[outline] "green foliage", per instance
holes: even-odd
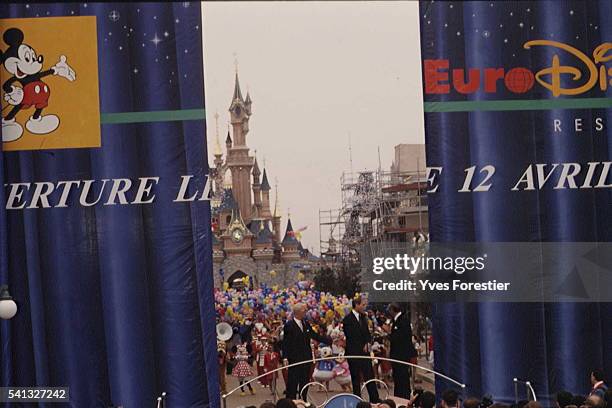
[[[351,267],[346,265],[341,265],[333,269],[330,267],[322,267],[315,275],[313,281],[317,290],[330,293],[336,296],[345,295],[353,297],[355,293],[359,291],[359,268],[355,266]]]

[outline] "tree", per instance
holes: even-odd
[[[336,278],[333,270],[329,267],[323,267],[316,273],[313,280],[315,285],[316,289],[323,292],[329,292],[334,293],[335,291],[336,281],[335,283]]]
[[[330,267],[323,267],[317,272],[313,280],[317,290],[324,292],[328,292],[336,296],[345,295],[353,297],[356,292],[359,291],[359,269],[354,267],[350,268],[345,265],[341,265],[335,270]]]

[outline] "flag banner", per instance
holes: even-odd
[[[479,243],[494,251],[493,265],[503,266],[504,280],[526,279],[535,287],[523,294],[535,294],[536,286],[545,292],[528,300],[499,293],[488,296],[518,302],[442,302],[434,304],[435,367],[449,375],[462,377],[469,395],[493,394],[498,401],[514,402],[514,387],[509,378],[528,378],[536,387],[539,400],[550,401],[560,389],[582,394],[590,386],[588,376],[595,366],[611,371],[610,328],[604,322],[612,312],[606,296],[587,296],[591,289],[599,291],[596,280],[583,284],[583,278],[594,270],[609,280],[609,270],[600,267],[610,259],[604,252],[594,263],[587,254],[612,240],[612,187],[611,74],[612,27],[609,23],[612,7],[610,1],[425,1],[420,2],[420,21],[425,130],[429,188],[428,195],[430,244]],[[518,254],[536,256],[539,264],[535,276],[520,258],[510,256]],[[477,295],[473,300],[486,300]]]
[[[210,407],[219,406],[214,316],[209,195],[205,116],[201,4],[197,2],[157,3],[123,3],[9,4],[0,5],[3,164],[0,173],[5,188],[0,196],[5,207],[0,224],[1,249],[0,282],[7,285],[20,310],[14,318],[0,324],[0,387],[68,387],[71,407],[153,407],[161,393],[166,392],[168,406]]]

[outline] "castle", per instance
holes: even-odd
[[[249,93],[243,98],[239,82],[238,73],[236,72],[233,96],[229,109],[232,132],[228,131],[225,143],[227,149],[224,161],[217,128],[213,164],[210,172],[213,182],[212,209],[213,259],[215,287],[223,287],[225,281],[231,287],[241,287],[245,285],[257,286],[262,284],[287,286],[309,276],[318,259],[302,246],[288,216],[284,234],[281,240],[281,218],[277,190],[273,209],[271,207],[270,196],[271,188],[266,169],[260,170],[257,159],[249,154],[247,143],[247,135],[249,131],[249,120],[252,113],[252,101]]]

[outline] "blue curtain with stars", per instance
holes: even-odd
[[[514,193],[498,186],[512,186],[530,163],[599,162],[612,160],[612,109],[567,109],[502,111],[434,112],[437,103],[452,101],[474,101],[554,98],[549,91],[536,85],[529,93],[516,94],[499,85],[497,93],[485,93],[482,86],[472,94],[425,94],[425,101],[432,108],[425,115],[428,166],[443,166],[444,177],[438,192],[429,196],[430,230],[432,242],[505,242],[612,241],[612,193],[610,189],[557,191],[547,188],[537,191]],[[466,396],[479,396],[490,392],[497,401],[514,402],[513,378],[530,380],[539,398],[547,402],[561,389],[584,395],[588,393],[590,371],[597,368],[612,372],[612,305],[601,303],[445,303],[434,305],[435,368],[467,384]],[[612,1],[480,1],[458,2],[430,0],[420,2],[422,60],[448,59],[451,68],[501,68],[525,67],[534,72],[550,65],[554,49],[525,50],[522,45],[527,41],[537,39],[555,40],[575,47],[590,55],[596,46],[612,40]],[[465,178],[464,169],[474,165],[482,166],[491,163],[496,165],[495,183],[488,193],[457,193]],[[575,118],[583,118],[583,133],[565,132],[552,134],[552,121],[557,118],[571,127]],[[612,97],[609,86],[606,91],[593,89],[581,97]],[[603,132],[595,131],[594,118],[603,118],[607,123]],[[438,393],[452,385],[440,380],[436,384]],[[564,55],[561,64],[579,65]],[[520,399],[526,398],[522,386]]]
[[[113,404],[131,408],[155,407],[156,397],[166,391],[170,407],[219,407],[218,372],[215,334],[209,209],[208,202],[172,203],[180,175],[191,174],[194,185],[203,185],[208,172],[204,119],[194,120],[102,125],[102,148],[4,152],[1,176],[5,183],[44,181],[158,177],[167,184],[158,184],[155,203],[144,206],[133,205],[57,208],[3,212],[0,221],[0,283],[7,283],[19,307],[18,315],[0,325],[0,386],[69,386],[71,407],[106,407]],[[199,2],[169,3],[0,4],[1,18],[24,18],[62,16],[96,16],[101,114],[204,109],[201,9]]]

